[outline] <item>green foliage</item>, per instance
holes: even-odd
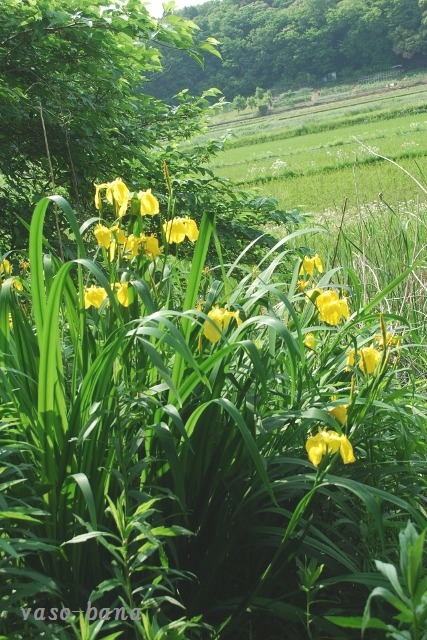
[[[21,249],[26,245],[29,204],[54,189],[72,201],[79,222],[83,223],[92,202],[91,194],[93,182],[104,182],[106,174],[121,176],[132,186],[133,176],[145,175],[138,188],[154,188],[163,203],[169,198],[163,168],[166,164],[173,178],[177,212],[184,216],[191,210],[199,221],[207,209],[221,218],[220,230],[226,260],[230,251],[242,250],[245,243],[256,235],[258,208],[251,195],[238,193],[225,181],[218,180],[206,167],[206,162],[222,148],[222,141],[213,140],[190,146],[186,143],[194,134],[204,131],[213,101],[217,100],[220,92],[212,88],[199,98],[183,90],[172,107],[142,92],[149,73],[161,71],[159,43],[172,47],[180,47],[199,62],[203,54],[213,52],[215,42],[211,41],[195,45],[193,41],[194,24],[169,12],[158,24],[139,3],[113,4],[103,10],[97,5],[55,4],[55,12],[47,0],[39,0],[34,4],[7,3],[0,26],[3,56],[0,60],[4,91],[0,88],[0,111],[3,122],[0,157],[0,197],[4,218],[1,252]],[[60,255],[73,253],[63,234],[66,230],[59,216],[45,230],[46,237]],[[80,52],[69,74],[69,65],[76,51]],[[270,214],[279,212],[271,201]],[[236,220],[237,210],[241,215],[241,222]],[[13,56],[14,47],[19,50],[19,55]],[[9,99],[13,93],[13,109]]]
[[[23,227],[17,223],[17,215],[28,222],[28,213],[40,197],[55,191],[70,198],[82,220],[89,207],[93,181],[102,181],[112,173],[130,180],[132,175],[145,173],[145,188],[154,183],[159,184],[162,173],[162,160],[167,156],[171,165],[176,157],[176,144],[200,129],[205,112],[200,103],[187,98],[178,106],[171,107],[143,92],[148,74],[161,71],[159,44],[183,49],[200,63],[206,50],[214,51],[213,40],[196,46],[192,38],[196,25],[171,14],[158,21],[151,18],[144,4],[137,0],[124,3],[76,2],[1,0],[0,41],[0,202],[3,213],[3,247],[25,247],[27,235]],[[159,151],[160,140],[169,151]]]
[[[232,108],[236,110],[238,112],[245,110],[245,109],[247,105],[246,100],[243,96],[239,95],[236,95],[231,104]]]
[[[426,485],[419,468],[425,456],[425,416],[423,402],[414,394],[398,342],[405,320],[395,315],[379,317],[378,306],[411,272],[409,266],[371,300],[365,300],[353,270],[334,267],[324,273],[320,260],[310,260],[305,245],[320,229],[301,229],[288,234],[251,264],[246,260],[258,242],[256,238],[229,265],[223,261],[213,212],[203,212],[194,253],[167,234],[167,224],[180,225],[182,186],[166,172],[168,199],[158,214],[140,216],[137,192],[130,192],[123,217],[106,203],[80,227],[68,203],[59,197],[41,200],[34,211],[30,235],[30,270],[15,276],[3,258],[0,297],[0,371],[1,480],[4,491],[1,499],[0,594],[5,612],[0,630],[16,640],[45,632],[67,640],[72,636],[93,637],[100,633],[134,633],[138,638],[207,637],[214,632],[202,624],[201,615],[224,638],[244,634],[264,616],[277,616],[296,637],[341,637],[326,613],[359,615],[366,597],[366,585],[378,586],[372,558],[393,553],[393,531],[409,518],[419,526],[423,520],[419,505]],[[64,606],[84,611],[88,601],[104,607],[141,611],[141,619],[92,623],[78,615],[62,625],[19,617],[19,607]],[[72,255],[63,261],[42,236],[46,218],[54,204],[65,216]],[[306,456],[320,429],[353,446],[356,460],[353,464],[335,449],[325,448],[315,468]],[[332,291],[347,297],[351,316],[346,320],[325,320],[318,291]],[[369,372],[358,355],[351,361],[352,350],[362,353],[368,346],[379,357]],[[143,249],[154,230],[164,250],[155,257]],[[211,240],[219,257],[215,264],[209,250]],[[351,584],[351,604],[336,594],[345,594]]]
[[[362,638],[366,629],[381,629],[387,632],[384,637],[396,640],[424,640],[427,636],[427,572],[424,566],[424,546],[426,530],[419,534],[413,524],[409,521],[405,529],[399,533],[400,560],[400,574],[395,565],[376,560],[375,564],[377,569],[385,578],[390,588],[376,587],[370,595],[367,601],[363,618],[341,618],[329,617],[330,620],[345,628],[356,628],[362,630]],[[387,624],[371,615],[372,602],[374,598],[383,598],[397,613],[393,617],[399,625]]]
[[[238,95],[251,96],[259,85],[269,89],[281,86],[310,86],[321,83],[328,73],[335,72],[338,78],[349,77],[386,69],[398,64],[412,67],[423,66],[427,34],[425,25],[426,5],[416,0],[312,0],[287,1],[255,0],[243,3],[236,0],[211,0],[199,6],[183,10],[181,15],[191,18],[200,28],[197,38],[203,39],[212,35],[219,40],[222,60],[207,60],[204,70],[190,64],[184,71],[182,54],[164,50],[168,71],[157,83],[154,94],[167,99],[187,86],[200,93],[208,86],[219,86],[229,100]]]
[[[249,108],[251,109],[255,109],[257,105],[257,101],[255,97],[253,96],[249,96],[247,99],[246,103]]]
[[[297,210],[280,209],[277,199],[239,192],[225,179],[218,179],[206,165],[223,143],[189,140],[203,125],[216,89],[196,99],[184,90],[171,108],[138,91],[143,74],[160,69],[153,41],[186,48],[194,57],[217,46],[211,39],[198,48],[192,41],[193,26],[170,11],[158,26],[138,3],[114,4],[100,12],[98,6],[54,6],[46,0],[28,3],[10,2],[3,15],[10,28],[0,39],[5,80],[0,86],[0,106],[6,117],[10,96],[18,126],[5,141],[19,149],[8,163],[2,146],[1,187],[8,210],[27,220],[24,204],[54,182],[80,202],[77,213],[61,195],[39,200],[30,219],[28,256],[5,232],[0,257],[0,634],[12,640],[46,637],[59,640],[132,637],[144,640],[278,636],[315,639],[344,637],[338,625],[346,618],[346,638],[363,625],[404,636],[410,627],[419,640],[425,616],[425,581],[421,564],[424,538],[415,531],[424,525],[426,407],[423,387],[412,364],[417,327],[388,303],[420,273],[423,257],[400,232],[397,239],[398,259],[391,257],[375,290],[349,259],[356,244],[341,228],[339,241],[325,266],[313,250],[322,228],[294,228],[304,220]],[[326,29],[334,1],[294,3],[276,0],[268,8],[302,13],[314,42],[317,29]],[[399,608],[396,628],[361,615],[369,590]],[[259,28],[259,44],[264,40],[264,3],[244,3],[239,10]],[[88,606],[121,611],[120,617],[91,620],[84,614]],[[413,523],[401,535],[400,577],[396,569],[396,532],[409,518]],[[40,615],[53,608],[73,609],[64,621]],[[267,223],[280,230],[280,240],[256,230]],[[16,87],[12,76],[12,43],[18,45]],[[379,21],[372,5],[366,17],[374,33]],[[104,112],[95,79],[107,90]],[[86,186],[94,179],[98,184],[93,215],[92,190]],[[25,119],[42,124],[41,133],[23,125]],[[76,77],[69,78],[69,63],[77,56]],[[269,94],[257,88],[255,100],[268,100]],[[230,40],[237,24],[228,24]]]
[[[269,110],[269,106],[268,103],[262,103],[258,105],[257,110],[257,115],[262,116],[268,115],[267,114]]]
[[[385,576],[392,587],[393,591],[379,587],[372,592],[367,602],[362,627],[362,631],[368,626],[371,617],[370,612],[371,601],[375,597],[381,597],[400,613],[395,616],[399,623],[399,628],[388,626],[388,637],[398,640],[402,638],[410,638],[417,640],[425,638],[427,633],[427,571],[423,566],[425,530],[419,535],[413,524],[408,522],[406,529],[399,534],[400,548],[400,569],[402,578],[399,580],[396,568],[393,564],[376,561],[376,568]]]

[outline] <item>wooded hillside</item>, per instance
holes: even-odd
[[[424,66],[427,52],[427,0],[209,0],[205,4],[184,9],[182,15],[194,21],[199,28],[198,37],[202,41],[211,36],[219,40],[222,60],[212,56],[207,57],[204,69],[178,51],[164,50],[164,74],[153,79],[152,90],[158,97],[169,98],[183,89],[190,88],[193,93],[199,93],[205,89],[214,86],[222,90],[228,100],[239,94],[248,96],[253,94],[257,86],[267,89],[295,85],[310,85],[321,81],[327,74],[336,73],[338,79],[352,80],[369,73],[399,65],[408,68]]]

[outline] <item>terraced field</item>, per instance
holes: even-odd
[[[427,89],[424,85],[377,95],[320,105],[314,105],[292,111],[273,114],[263,118],[248,118],[226,123],[217,123],[209,132],[210,136],[219,137],[228,131],[229,139],[211,166],[217,175],[231,179],[243,187],[257,188],[261,194],[276,197],[283,208],[288,209],[298,206],[304,211],[319,214],[341,210],[345,201],[348,208],[375,203],[380,197],[393,206],[425,197],[413,180],[395,166],[379,158],[377,154],[384,156],[400,164],[423,184],[427,170]]]

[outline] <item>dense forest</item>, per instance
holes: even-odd
[[[210,87],[218,87],[228,100],[239,94],[246,96],[253,95],[257,86],[277,90],[287,87],[317,84],[330,74],[337,74],[337,79],[356,80],[362,75],[400,65],[407,69],[424,65],[427,51],[427,0],[210,0],[202,5],[183,9],[180,13],[199,27],[197,38],[201,41],[213,36],[220,42],[219,49],[223,58],[208,56],[203,69],[178,50],[163,49],[165,73],[152,78],[152,93],[166,100],[187,87],[197,94]]]

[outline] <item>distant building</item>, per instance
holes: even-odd
[[[323,80],[325,82],[336,81],[337,77],[337,74],[334,70],[333,72],[329,72],[324,75]]]

